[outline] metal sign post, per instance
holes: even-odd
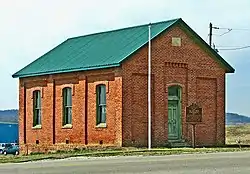
[[[196,141],[195,132],[195,125],[197,124],[192,124],[192,147],[195,148],[196,144],[195,139]]]
[[[201,123],[202,121],[202,108],[197,105],[198,104],[192,103],[191,105],[186,108],[186,122],[192,125],[192,147],[194,148],[196,147],[196,143],[195,128],[196,124]]]

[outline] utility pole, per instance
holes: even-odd
[[[212,23],[210,21],[209,28],[209,45],[211,48],[212,42]]]
[[[210,21],[209,28],[209,46],[212,47],[212,29],[221,29],[218,27],[213,27],[212,23]]]

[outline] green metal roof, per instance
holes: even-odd
[[[25,77],[59,73],[80,71],[105,68],[116,67],[121,65],[122,61],[129,57],[133,53],[143,46],[148,42],[148,23],[147,25],[143,25],[132,27],[116,30],[87,35],[68,39],[47,53],[42,56],[11,76],[15,77]],[[175,19],[167,21],[161,22],[151,24],[151,39],[155,38],[159,34],[167,29],[171,28],[175,24],[181,22],[183,23],[182,19]],[[226,67],[233,68],[227,64]],[[223,59],[220,56],[219,59]]]

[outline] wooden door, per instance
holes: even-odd
[[[173,101],[169,100],[168,103],[168,139],[171,140],[179,140],[180,138],[180,113],[178,105],[178,101]]]

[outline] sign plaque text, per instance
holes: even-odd
[[[186,122],[191,123],[198,123],[202,122],[202,108],[197,105],[197,104],[194,103],[192,104],[186,108]]]

